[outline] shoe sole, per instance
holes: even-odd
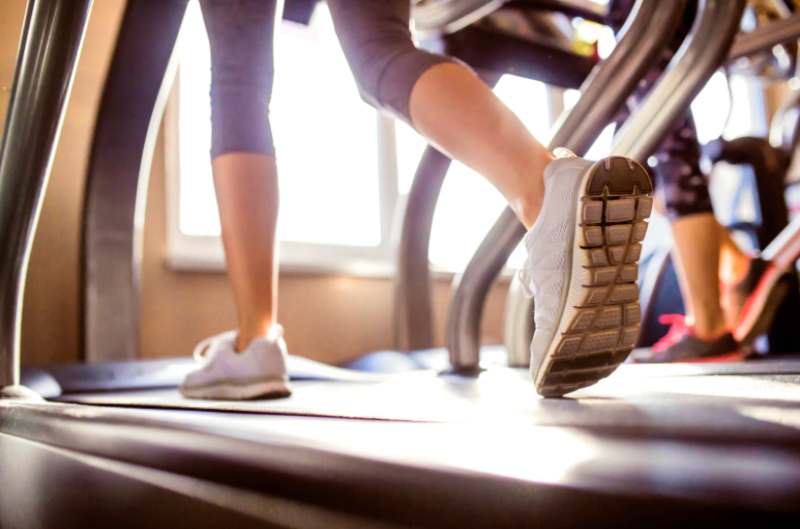
[[[739,343],[747,345],[751,343],[760,335],[768,332],[776,314],[788,291],[788,286],[783,280],[786,273],[774,267],[770,267],[758,283],[754,290],[748,298],[743,308],[734,330],[734,337]]]
[[[633,160],[614,156],[599,161],[592,165],[583,176],[578,200],[569,283],[558,329],[534,377],[536,392],[547,397],[557,397],[593,384],[612,373],[629,355],[638,339],[641,319],[637,278],[641,244],[647,229],[647,220],[652,210],[652,183],[646,169]]]
[[[240,384],[233,382],[227,382],[194,387],[180,386],[180,392],[185,398],[214,400],[249,400],[267,398],[273,399],[291,396],[291,391],[285,382],[281,380],[270,380]]]
[[[670,358],[665,354],[653,353],[651,348],[649,354],[635,355],[631,357],[631,362],[642,365],[649,364],[666,364],[689,363],[725,363],[742,361],[746,359],[750,356],[750,352],[746,348],[740,347],[735,350],[723,353],[715,352],[705,355],[690,355]]]

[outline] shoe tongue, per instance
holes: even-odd
[[[206,351],[204,356],[208,362],[212,361],[214,357],[226,350],[232,351],[235,350],[234,343],[233,341],[219,340],[214,342],[210,345]]]
[[[550,161],[545,168],[543,178],[545,184],[546,190],[554,176],[558,174],[560,178],[567,174],[575,178],[580,178],[582,170],[588,165],[593,163],[573,155],[566,157],[559,157]]]

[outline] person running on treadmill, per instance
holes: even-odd
[[[652,189],[647,171],[634,160],[614,156],[594,163],[565,152],[550,153],[472,70],[458,60],[416,49],[410,36],[410,0],[328,0],[335,28],[364,100],[410,124],[439,149],[485,176],[502,194],[528,232],[525,241],[529,256],[522,273],[536,301],[536,329],[531,345],[531,370],[537,392],[554,397],[596,382],[626,357],[638,336],[639,307],[635,276],[640,248],[652,202],[647,195]],[[276,165],[268,114],[273,72],[272,44],[277,2],[264,0],[200,0],[211,48],[212,164],[228,270],[237,310],[237,329],[202,341],[194,351],[202,366],[187,376],[180,389],[187,398],[238,399],[289,395],[285,348],[277,318],[275,231],[278,205]],[[582,370],[579,377],[551,367],[574,358],[591,356],[608,362],[603,369]]]

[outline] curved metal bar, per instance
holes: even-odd
[[[737,32],[746,0],[698,0],[698,13],[690,33],[670,63],[666,73],[633,116],[625,123],[617,135],[613,154],[622,155],[642,161],[653,153],[680,113],[684,111],[702,88],[710,75],[724,63]]]
[[[432,290],[429,266],[429,244],[434,212],[445,176],[451,163],[451,159],[430,145],[425,150],[417,169],[411,186],[403,219],[401,239],[398,251],[398,267],[395,285],[396,346],[401,350],[417,350],[431,348],[434,342],[432,298]]]
[[[793,89],[786,100],[777,111],[771,120],[769,135],[769,141],[772,146],[780,149],[793,156],[800,142],[800,90]]]
[[[583,55],[572,51],[562,35],[542,33],[538,42],[510,31],[473,25],[454,33],[420,41],[421,47],[437,53],[442,53],[461,60],[477,70],[506,73],[539,81],[549,85],[564,88],[579,88],[592,71],[599,61],[595,57]]]
[[[735,40],[728,54],[728,60],[732,61],[739,58],[770,49],[775,45],[797,40],[800,36],[800,14],[794,14],[789,17],[773,22],[768,23],[748,33],[742,33]]]
[[[396,347],[403,352],[430,348],[434,346],[434,320],[432,304],[432,289],[429,266],[429,245],[434,213],[443,182],[452,160],[429,144],[424,151],[414,176],[406,203],[397,258],[397,275],[395,281],[395,311]],[[500,74],[479,70],[479,75],[488,86],[495,87],[500,78]]]
[[[587,150],[606,124],[611,122],[639,81],[656,62],[677,27],[686,2],[663,2],[656,0],[638,0],[620,34],[620,40],[610,57],[596,68],[583,85],[582,96],[576,105],[564,118],[550,143],[550,147],[565,146],[580,154]],[[451,364],[455,370],[468,372],[478,368],[480,343],[479,326],[484,303],[491,284],[524,234],[524,229],[510,209],[506,209],[483,241],[461,277],[457,279],[447,325],[447,342]]]
[[[726,59],[726,55],[736,34],[744,5],[744,0],[701,0],[698,6],[698,16],[689,35],[668,67],[667,72],[640,108],[617,135],[618,140],[613,153],[631,157],[644,161],[656,147],[675,119],[689,104],[708,78]],[[506,339],[508,346],[514,348],[514,358],[518,358],[528,349],[533,329],[529,323],[519,321],[512,327],[518,331]],[[532,314],[532,301],[518,296],[507,301],[514,314]],[[519,306],[528,306],[529,311],[513,307]]]
[[[434,2],[415,3],[412,13],[414,23],[415,33],[422,35],[441,34],[452,33],[466,27],[503,6],[508,0],[438,0]]]
[[[773,240],[761,253],[762,258],[773,262],[781,269],[788,270],[792,268],[800,257],[800,217],[797,217],[776,236]]]
[[[155,2],[148,0],[130,0],[127,4],[106,82],[95,128],[87,177],[83,217],[83,317],[85,358],[90,361],[133,359],[138,355],[139,331],[139,277],[141,258],[143,216],[154,146],[173,76],[169,74],[172,53],[186,7],[187,1]]]
[[[0,155],[0,262],[0,388],[19,384],[20,348],[20,329],[25,281],[33,238],[65,109],[65,103],[70,90],[91,4],[91,0],[31,0],[28,4]]]
[[[718,139],[705,146],[703,150],[713,164],[722,161],[733,164],[743,164],[753,168],[757,188],[760,222],[757,232],[759,247],[764,249],[789,223],[789,211],[785,200],[784,177],[789,165],[789,157],[787,153],[774,147],[765,138],[745,136],[731,140]]]

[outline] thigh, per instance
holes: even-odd
[[[275,21],[277,6],[276,0],[199,0],[209,40],[211,54],[213,75],[218,78],[222,77],[231,82],[253,82],[247,78],[254,75],[260,78],[273,75],[273,45]]]

